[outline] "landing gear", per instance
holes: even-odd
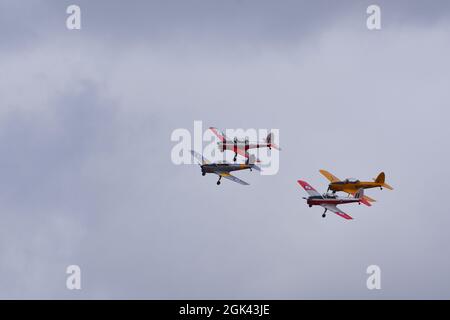
[[[234,162],[238,161],[237,160],[237,153],[235,153],[235,155],[233,159]]]
[[[325,218],[326,216],[327,209],[326,208],[323,214],[322,213],[322,218]]]
[[[381,188],[380,186],[380,190],[383,190],[382,186]]]
[[[202,176],[205,176],[206,174],[206,172],[202,172]]]
[[[220,176],[218,182],[217,180],[217,185],[220,185],[221,183],[221,181],[220,181],[222,177],[223,176]]]

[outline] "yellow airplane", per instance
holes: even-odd
[[[385,182],[385,175],[383,171],[376,177],[373,182],[369,181],[361,181],[354,179],[346,179],[342,181],[327,171],[325,170],[320,170],[320,173],[326,177],[330,182],[328,190],[332,190],[333,192],[340,191],[348,193],[353,195],[357,193],[359,189],[366,189],[379,187],[382,191],[383,186],[388,189],[393,190],[393,188]],[[361,202],[369,206],[372,205],[369,203],[377,201],[367,196],[364,196]]]

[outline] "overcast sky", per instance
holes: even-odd
[[[82,11],[82,31],[66,30],[66,8],[74,1],[0,0],[0,267],[0,298],[284,298],[449,298],[450,240],[450,211],[445,201],[450,173],[449,135],[450,7],[449,1],[197,1],[76,1]],[[280,129],[280,173],[263,177],[254,172],[239,172],[235,175],[252,184],[246,187],[227,181],[216,187],[216,176],[202,177],[198,166],[176,166],[171,162],[172,132],[179,127],[192,131],[195,119],[203,121],[204,127]],[[356,220],[348,221],[331,214],[323,220],[321,207],[308,208],[303,198],[306,194],[295,181],[303,178],[323,193],[328,183],[317,170],[326,168],[340,178],[353,177],[370,180],[383,170],[394,191],[367,190],[367,194],[378,200],[372,207],[353,205],[340,206]],[[82,269],[82,291],[66,290],[66,266],[77,263]],[[382,30],[370,31],[366,28],[366,7],[374,2],[381,6]],[[374,263],[382,269],[381,291],[366,289],[366,268]]]

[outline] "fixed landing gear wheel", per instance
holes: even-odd
[[[322,218],[325,218],[326,216],[325,212],[323,215],[322,213]]]
[[[202,176],[205,176],[207,174],[204,172],[202,172]]]
[[[217,181],[217,185],[220,185],[222,183],[219,181]]]
[[[235,156],[233,159],[234,163],[235,162],[237,161],[237,157]]]

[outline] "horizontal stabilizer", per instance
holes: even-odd
[[[393,190],[393,188],[389,185],[387,183],[383,183],[383,187],[384,187],[390,190]]]
[[[365,204],[367,206],[372,206],[372,205],[369,201],[365,195],[361,200],[361,203]]]

